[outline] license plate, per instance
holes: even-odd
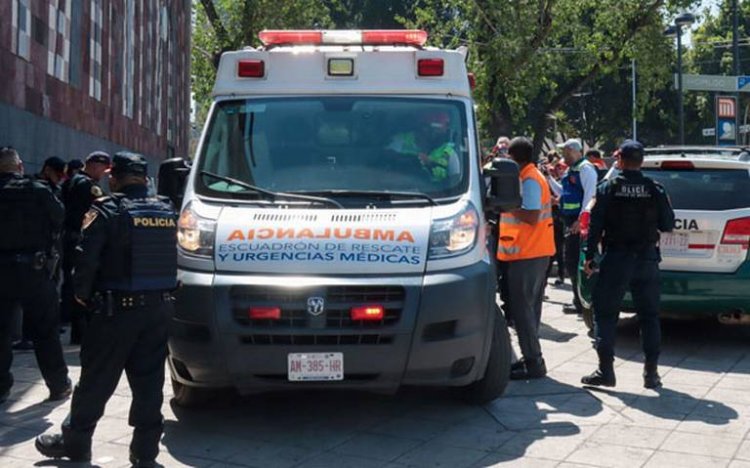
[[[344,362],[343,353],[290,353],[288,356],[288,380],[297,382],[302,381],[341,381],[344,377]]]
[[[661,238],[660,247],[662,254],[669,256],[689,253],[689,234],[685,233],[664,233]]]

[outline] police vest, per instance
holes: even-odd
[[[97,283],[98,289],[120,291],[147,291],[168,290],[176,288],[177,267],[176,230],[176,215],[169,201],[159,198],[132,199],[121,197],[112,197],[119,202],[119,211],[113,225],[121,237],[111,244],[113,250],[110,264],[103,268]]]
[[[655,182],[645,177],[635,181],[628,180],[621,175],[612,180],[609,190],[609,202],[606,213],[604,242],[605,246],[618,246],[627,247],[655,245],[659,239],[658,226],[659,213],[656,201],[657,189]]]
[[[560,211],[563,217],[570,218],[577,218],[582,210],[582,204],[584,196],[584,190],[580,175],[583,167],[592,164],[583,158],[569,168],[567,172],[561,180],[562,188]]]
[[[497,258],[502,261],[510,261],[548,257],[555,254],[554,230],[551,207],[551,196],[548,183],[534,164],[527,164],[520,172],[521,183],[529,179],[535,180],[541,186],[542,207],[538,222],[532,225],[523,222],[512,213],[502,213],[499,228],[499,237]]]
[[[11,253],[33,253],[47,250],[52,246],[53,238],[52,230],[43,199],[48,189],[27,178],[13,177],[0,187],[0,219],[2,223],[0,230],[0,252]]]

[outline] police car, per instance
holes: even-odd
[[[262,31],[260,37],[263,46],[222,54],[211,111],[187,182],[178,228],[179,289],[170,336],[170,365],[176,403],[187,406],[200,403],[207,390],[231,387],[242,393],[311,388],[393,391],[402,385],[451,386],[471,401],[484,402],[501,395],[510,377],[510,346],[506,325],[495,304],[496,276],[485,238],[484,206],[505,204],[497,184],[488,199],[482,182],[476,125],[465,51],[427,48],[425,31]],[[520,200],[517,165],[498,161],[494,181],[506,176],[514,189],[508,207]]]
[[[664,186],[672,202],[676,219],[673,233],[662,234],[660,244],[662,259],[660,266],[662,281],[661,309],[664,315],[682,317],[716,316],[723,323],[750,323],[750,259],[747,254],[750,243],[750,153],[740,148],[694,147],[659,147],[647,149],[643,169],[644,173]],[[624,311],[635,310],[628,294],[623,305]]]

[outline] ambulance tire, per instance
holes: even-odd
[[[489,357],[484,376],[479,380],[470,385],[460,389],[460,395],[466,401],[473,404],[483,404],[493,401],[503,394],[509,382],[510,376],[511,356],[512,352],[510,338],[506,321],[499,307],[495,304],[495,323]]]
[[[221,400],[221,396],[224,392],[220,389],[210,389],[198,388],[185,385],[172,378],[172,382],[173,396],[172,401],[176,405],[183,408],[199,408],[207,406],[213,402]]]

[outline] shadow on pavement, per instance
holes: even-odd
[[[568,454],[560,452],[570,450],[589,435],[584,432],[583,427],[597,421],[604,423],[616,415],[613,411],[605,407],[601,401],[581,389],[549,378],[525,382],[513,382],[510,388],[510,395],[487,405],[488,410],[500,425],[513,434],[510,439],[482,461],[482,466],[490,466],[495,464],[517,460],[526,456],[545,458],[545,454],[553,459],[562,459]],[[566,443],[559,443],[558,438],[567,438]]]
[[[724,325],[713,319],[686,319],[662,318],[662,355],[661,362],[680,370],[708,372],[730,372],[736,374],[750,374],[750,354],[746,345],[750,340],[750,326]],[[640,362],[643,358],[640,352],[639,334],[640,330],[636,316],[624,315],[618,327],[618,345],[616,351],[617,357],[621,359]]]
[[[739,415],[736,410],[720,402],[702,398],[696,398],[682,392],[666,388],[657,389],[653,395],[643,394],[637,394],[593,387],[585,387],[594,394],[601,393],[610,395],[623,401],[627,407],[660,419],[683,421],[695,421],[710,425],[727,425],[732,421],[738,419]]]
[[[530,446],[543,439],[577,437],[581,435],[580,422],[598,415],[605,409],[600,401],[580,389],[549,379],[543,381],[513,383],[509,395],[483,407],[467,404],[453,398],[450,391],[407,387],[394,396],[352,392],[313,392],[276,393],[245,397],[235,397],[216,402],[203,409],[186,409],[171,405],[178,421],[167,421],[162,442],[172,458],[185,463],[199,459],[264,466],[273,459],[282,464],[296,464],[322,452],[333,450],[355,439],[384,437],[395,445],[378,448],[394,455],[388,461],[394,461],[410,450],[428,441],[483,451],[500,461],[521,458]]]
[[[573,339],[579,335],[576,333],[564,332],[557,329],[543,322],[542,322],[540,327],[539,334],[541,339],[549,341],[553,341],[559,343],[565,343],[569,342]]]

